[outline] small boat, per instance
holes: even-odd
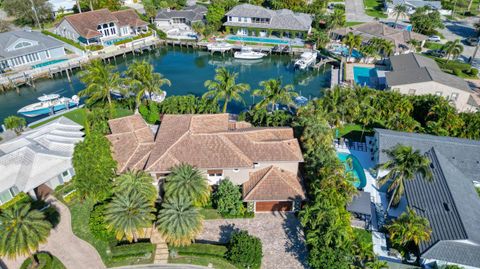
[[[76,106],[79,102],[79,98],[75,95],[71,98],[61,97],[57,94],[48,94],[50,95],[45,95],[38,98],[40,102],[34,103],[24,107],[17,111],[17,113],[27,117],[35,117],[48,114],[54,114],[55,112],[70,108]]]
[[[157,103],[160,103],[165,100],[167,93],[168,92],[164,91],[160,94],[154,94],[156,93],[149,94],[148,91],[145,95],[145,97]]]
[[[308,102],[309,101],[306,97],[302,96],[297,96],[294,100],[296,106],[298,107],[305,106]]]
[[[239,59],[249,59],[247,60],[254,59],[260,59],[266,56],[267,54],[260,52],[255,51],[250,47],[242,47],[241,50],[234,53],[234,58]]]
[[[215,43],[210,43],[207,45],[207,49],[212,52],[223,52],[221,53],[231,50],[233,47],[233,45],[225,42],[217,42]]]
[[[317,52],[312,52],[303,52],[298,60],[296,60],[294,65],[300,69],[302,69],[303,70],[316,63],[317,56]]]

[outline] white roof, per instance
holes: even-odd
[[[71,160],[75,144],[83,139],[82,126],[64,117],[60,118],[30,131],[25,132],[20,136],[16,138],[0,144],[0,193],[14,186],[20,191],[27,192],[35,188],[72,167]]]

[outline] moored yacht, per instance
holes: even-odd
[[[303,70],[316,63],[317,56],[317,52],[311,51],[313,52],[303,52],[300,57],[300,58],[295,61],[295,67],[296,67]]]
[[[57,94],[50,94],[46,95],[36,98],[41,102],[37,102],[26,106],[16,112],[27,117],[34,117],[48,114],[52,114],[58,111],[70,108],[76,106],[79,102],[79,98],[75,95],[70,98],[65,97],[61,97]]]
[[[241,50],[234,53],[234,58],[239,59],[260,59],[268,55],[262,52],[255,51],[250,47],[242,47]]]

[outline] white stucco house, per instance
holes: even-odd
[[[0,143],[0,205],[7,202],[21,192],[28,193],[32,198],[36,199],[38,194],[47,192],[66,182],[70,181],[74,174],[74,170],[72,166],[72,158],[75,144],[83,139],[84,134],[82,130],[82,126],[64,117],[61,117],[49,123],[24,133],[16,138]]]

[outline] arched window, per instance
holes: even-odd
[[[14,49],[20,49],[26,47],[32,46],[32,43],[24,41],[22,41],[15,45]]]
[[[110,24],[110,27],[113,27],[114,25],[114,23],[112,21]]]

